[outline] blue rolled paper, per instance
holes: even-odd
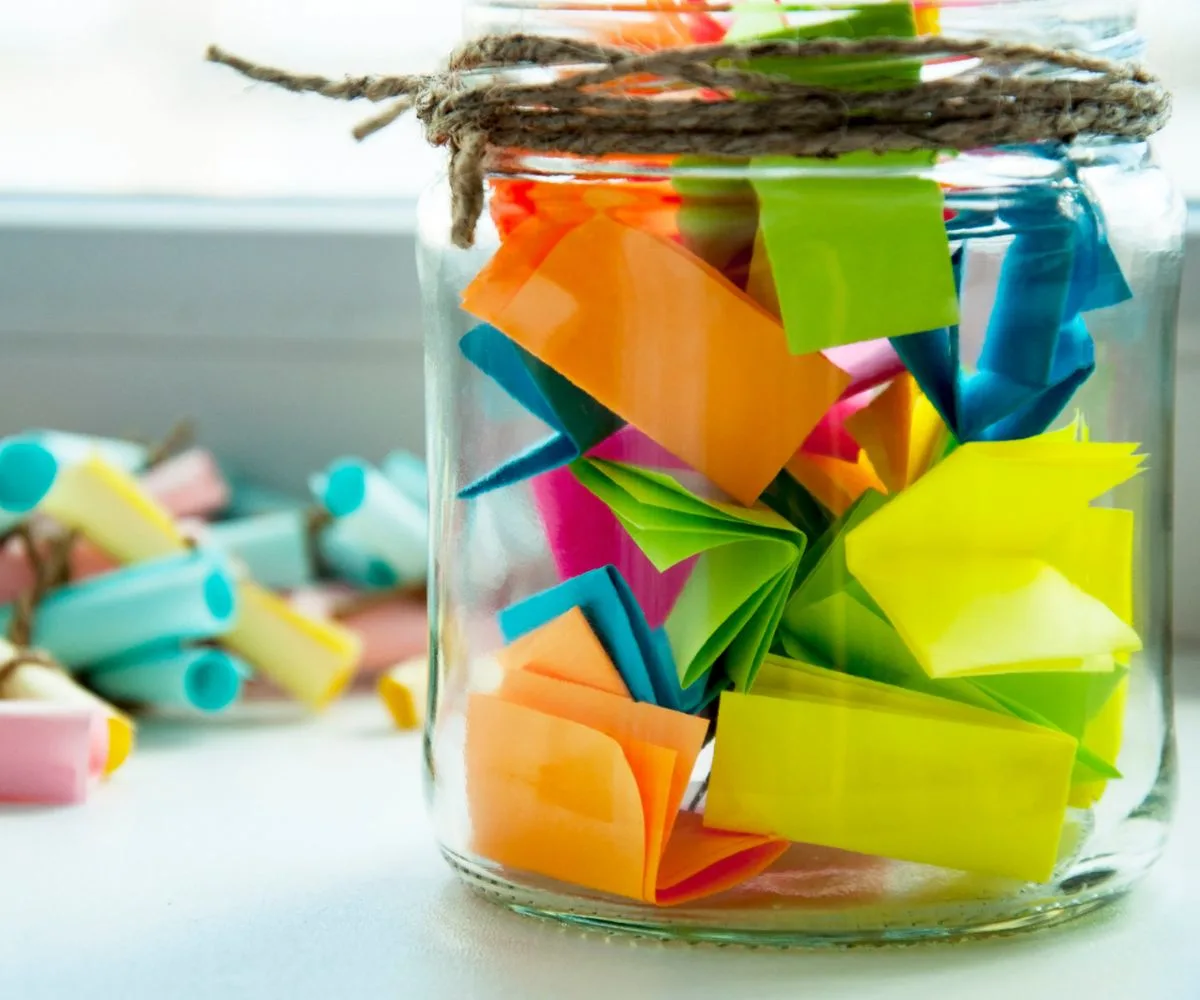
[[[50,593],[36,610],[32,644],[51,653],[65,668],[77,669],[171,640],[198,640],[221,636],[235,624],[237,608],[236,581],[226,561],[215,554],[199,551],[134,565]],[[10,605],[0,608],[0,634],[7,631],[15,609]]]
[[[383,586],[406,585],[424,580],[427,571],[428,521],[427,508],[403,493],[377,469],[360,459],[344,458],[334,463],[324,472],[311,477],[310,485],[316,497],[335,520],[322,534],[321,545],[323,554],[335,569],[348,564],[373,569],[378,577],[389,580]]]
[[[86,672],[86,684],[103,697],[112,701],[166,708],[189,708],[208,713],[220,713],[239,699],[245,679],[252,673],[243,661],[222,649],[203,647],[187,648],[175,643],[146,649],[102,663]]]
[[[66,467],[75,465],[96,454],[109,464],[131,474],[139,472],[145,468],[149,455],[149,450],[145,445],[123,440],[70,432],[50,430],[33,430],[24,435],[42,444],[53,454],[61,466]]]
[[[424,459],[409,452],[397,450],[386,456],[380,468],[385,477],[403,494],[423,506],[428,506],[428,469]]]
[[[551,428],[552,435],[501,464],[461,490],[458,497],[467,499],[522,481],[568,464],[617,431],[625,422],[492,326],[482,323],[467,333],[460,342],[460,350],[472,364],[495,381],[516,402]]]
[[[205,528],[202,545],[239,560],[258,583],[271,588],[289,590],[304,586],[312,582],[314,574],[309,536],[309,515],[303,510],[283,511],[216,523]]]
[[[306,509],[307,504],[305,499],[235,477],[231,480],[232,496],[227,511],[229,518],[242,518],[283,511],[302,511]]]
[[[500,611],[499,624],[505,641],[510,643],[576,607],[580,608],[617,669],[635,700],[689,713],[697,712],[706,702],[705,684],[701,683],[686,689],[681,688],[678,673],[668,641],[662,629],[651,630],[631,589],[615,566],[607,566],[580,575]]]
[[[52,453],[39,441],[23,436],[0,440],[0,533],[6,532],[17,524],[42,501],[52,487],[58,475],[59,464]]]
[[[1131,294],[1104,234],[1100,220],[1084,195],[1064,205],[1055,193],[1026,194],[1000,210],[1000,219],[1016,233],[1003,262],[995,303],[975,372],[962,371],[957,326],[892,339],[897,353],[959,441],[1012,440],[1040,434],[1051,426],[1095,369],[1095,346],[1080,313],[1124,302]],[[954,257],[956,281],[962,283],[963,251]]]

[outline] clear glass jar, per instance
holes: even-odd
[[[448,184],[431,188],[421,208],[433,537],[431,711],[426,730],[429,801],[444,855],[469,884],[518,911],[663,937],[787,944],[950,938],[1052,924],[1125,892],[1160,855],[1172,807],[1171,522],[1174,333],[1185,209],[1142,143],[1095,142],[919,157],[754,161],[493,154],[487,206],[471,251],[451,246]],[[1132,2],[997,1],[922,6],[917,31],[1058,44],[1124,59],[1140,52]],[[726,4],[531,5],[474,3],[470,34],[516,30],[663,46],[718,38],[732,20]],[[857,16],[833,2],[824,14],[765,13],[786,20]]]

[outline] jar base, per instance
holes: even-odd
[[[518,884],[470,859],[443,848],[443,855],[466,884],[485,898],[522,915],[539,918],[585,930],[660,941],[752,947],[816,949],[964,941],[1052,928],[1088,915],[1121,898],[1143,874],[1147,865],[1121,871],[1096,863],[1073,866],[1057,883],[990,899],[899,899],[862,905],[777,904],[768,909],[725,906],[659,908],[555,891],[551,888]]]

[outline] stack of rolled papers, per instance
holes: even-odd
[[[210,715],[225,712],[239,701],[251,677],[315,710],[325,706],[360,673],[375,677],[425,654],[426,644],[424,590],[428,525],[425,469],[422,460],[398,451],[376,466],[355,458],[342,458],[312,477],[312,496],[291,496],[227,476],[211,452],[197,447],[158,457],[140,443],[41,429],[0,441],[0,633],[13,641],[0,640],[0,801],[67,803],[83,801],[95,779],[114,773],[134,748],[134,713],[145,711]]]

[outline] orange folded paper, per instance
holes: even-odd
[[[809,454],[799,451],[786,466],[788,472],[829,510],[838,517],[845,513],[861,495],[872,489],[882,493],[886,491],[873,467],[866,450],[860,452],[858,460],[853,462],[831,456]]]
[[[931,468],[936,458],[946,448],[949,430],[933,406],[919,388],[911,374],[905,373],[894,379],[887,389],[861,410],[846,419],[845,427],[864,449],[880,479],[890,493],[895,493],[911,485]]]
[[[467,712],[467,786],[475,852],[501,864],[614,894],[661,905],[675,905],[726,890],[766,869],[787,847],[786,843],[767,837],[705,829],[698,815],[679,812],[708,727],[706,720],[632,700],[627,691],[612,693],[619,675],[577,608],[502,651],[500,659],[506,671],[499,694],[472,694]]]
[[[514,232],[463,295],[464,308],[498,328],[531,353],[743,503],[753,504],[848,385],[851,377],[819,354],[792,356],[780,323],[709,265],[678,245],[624,226],[601,214],[569,231],[546,253],[547,230],[531,231],[530,246]]]

